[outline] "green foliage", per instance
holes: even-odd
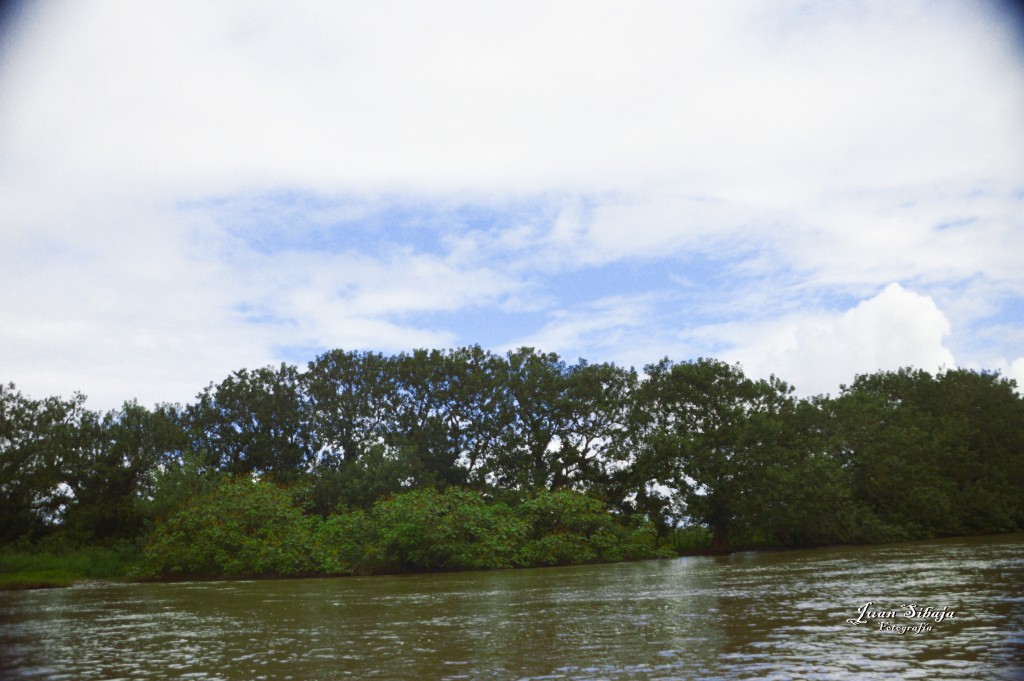
[[[706,527],[699,525],[692,525],[688,526],[673,528],[667,532],[665,537],[667,544],[676,555],[684,555],[690,553],[702,552],[711,548],[712,540],[712,534]]]
[[[44,546],[25,549],[5,549],[0,555],[0,573],[10,573],[55,570],[62,570],[83,579],[98,579],[124,577],[130,564],[138,560],[139,554],[136,548],[129,546],[122,546],[110,548],[93,546],[67,549],[57,548],[48,548]]]
[[[84,409],[85,397],[77,394],[70,400],[54,398],[38,401],[24,397],[11,386],[0,386],[0,543],[23,539],[38,540],[58,532],[70,545],[86,542],[109,544],[138,538],[147,531],[151,518],[147,506],[157,471],[169,461],[171,455],[183,445],[182,433],[162,410],[152,412],[131,401],[120,409],[103,415]]]
[[[314,568],[311,558],[312,524],[293,504],[287,491],[270,483],[238,478],[224,483],[158,525],[145,549],[139,577],[251,577],[277,575],[288,576],[312,572]]]
[[[105,542],[139,538],[146,532],[152,520],[153,507],[151,501],[155,493],[158,471],[174,464],[173,455],[185,445],[184,433],[174,422],[166,409],[150,411],[134,402],[128,402],[121,409],[99,416],[83,418],[79,428],[90,444],[80,450],[89,458],[66,470],[64,477],[75,498],[65,514],[62,530],[85,540]]]
[[[775,412],[751,414],[748,423],[748,436],[758,444],[749,450],[743,471],[744,491],[737,503],[736,538],[743,545],[806,547],[855,541],[859,539],[858,525],[854,519],[855,502],[839,461],[829,454],[822,434],[822,413],[813,402],[786,402]]]
[[[743,526],[752,512],[761,508],[761,504],[752,504],[752,491],[777,500],[784,491],[767,473],[782,463],[778,458],[785,453],[786,417],[794,408],[790,387],[777,379],[755,381],[745,378],[740,367],[713,360],[701,359],[694,362],[674,364],[667,360],[646,368],[650,377],[637,399],[647,417],[639,425],[646,429],[645,446],[649,451],[646,455],[667,479],[660,481],[675,489],[689,517],[711,527],[714,547],[724,550],[738,532],[752,530]]]
[[[296,367],[282,363],[278,368],[266,367],[252,371],[244,369],[235,372],[218,385],[211,384],[186,411],[184,420],[190,437],[192,450],[202,455],[207,464],[232,475],[264,474],[284,482],[291,482],[311,465],[317,445],[311,429],[307,401],[304,396],[302,380]]]
[[[383,565],[392,570],[410,571],[477,569],[511,567],[517,563],[517,548],[524,534],[523,526],[502,504],[487,505],[479,493],[451,486],[441,493],[433,489],[414,490],[381,500],[373,508],[373,517],[378,533],[378,544]]]
[[[311,557],[318,572],[330,575],[360,575],[371,574],[382,571],[386,566],[380,555],[377,529],[367,512],[361,509],[355,509],[336,513],[317,524],[312,537],[312,549]]]
[[[97,579],[123,579],[139,558],[138,550],[130,546],[107,548],[95,546],[76,548],[49,548],[37,546],[25,549],[7,548],[0,554],[0,590],[68,586],[77,581]]]
[[[554,353],[544,354],[528,347],[508,353],[503,373],[504,397],[497,409],[508,435],[497,442],[497,448],[489,459],[488,472],[496,478],[499,487],[530,493],[546,490],[568,488],[587,490],[603,485],[607,477],[605,450],[613,441],[624,436],[630,396],[637,380],[635,372],[607,364],[592,365],[583,360],[570,367]]]
[[[311,478],[311,510],[325,518],[339,506],[369,509],[378,499],[401,492],[403,488],[403,482],[412,479],[412,464],[408,459],[388,450],[382,445],[378,444],[369,447],[358,459],[348,461],[339,467],[326,461],[314,468]]]
[[[153,576],[240,576],[476,569],[581,563],[657,556],[660,550],[700,550],[709,539],[715,551],[744,546],[804,546],[883,541],[1024,529],[1024,403],[1013,382],[992,374],[953,369],[936,375],[910,369],[859,376],[835,398],[796,399],[783,380],[750,380],[739,366],[708,359],[650,364],[645,378],[611,364],[567,363],[555,354],[524,347],[499,356],[475,346],[450,350],[418,350],[393,356],[335,350],[314,359],[303,373],[290,365],[235,372],[201,392],[192,405],[145,408],[133,402],[105,414],[85,409],[85,397],[33,399],[0,384],[0,545],[138,545],[148,536],[146,574]]]
[[[447,570],[494,569],[539,565],[559,565],[659,557],[671,554],[657,548],[654,526],[636,519],[627,525],[606,510],[599,500],[574,492],[540,493],[513,510],[502,503],[489,503],[477,492],[463,488],[411,490],[379,500],[371,510],[342,509],[324,519],[303,516],[292,503],[288,491],[265,482],[234,480],[224,483],[159,525],[145,549],[138,576],[153,578],[288,576],[298,574],[350,575]]]
[[[179,458],[169,462],[153,472],[153,491],[142,503],[146,508],[146,512],[153,522],[158,523],[164,521],[190,505],[197,499],[210,494],[220,485],[231,478],[228,474],[205,466],[199,456],[190,451],[185,453]]]
[[[76,580],[75,575],[63,570],[45,570],[15,573],[0,573],[0,591],[21,590],[67,587],[72,586]]]
[[[626,526],[608,511],[600,500],[580,493],[563,490],[554,492],[540,492],[516,508],[517,515],[524,520],[528,528],[527,540],[522,550],[522,561],[529,565],[565,565],[646,558],[652,558],[660,555],[656,548],[656,535],[651,525],[635,519],[632,526]]]
[[[83,433],[82,420],[90,423],[96,419],[83,408],[85,397],[77,394],[70,400],[53,397],[42,400],[33,400],[19,392],[12,385],[0,385],[0,542],[10,542],[23,539],[38,539],[44,536],[63,520],[64,513],[74,497],[66,477],[69,470],[76,472],[88,470],[88,460],[80,450],[89,443]]]
[[[313,485],[313,510],[325,518],[340,505],[369,509],[377,498],[400,491],[399,481],[409,477],[409,465],[398,457],[389,443],[395,430],[400,398],[392,360],[379,354],[349,352],[335,350],[324,354],[312,361],[303,377],[308,415],[321,451],[312,471]]]
[[[1024,404],[1014,383],[992,374],[955,370],[934,376],[922,371],[903,370],[859,376],[831,405],[836,455],[849,473],[853,496],[863,506],[857,511],[865,526],[863,541],[883,541],[986,532],[1005,532],[1024,527]]]

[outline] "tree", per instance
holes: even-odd
[[[784,401],[777,412],[756,412],[751,415],[750,429],[757,446],[752,448],[743,475],[749,483],[743,495],[738,527],[745,536],[788,547],[816,546],[861,540],[861,521],[848,476],[829,447],[829,412],[821,407],[822,400]]]
[[[244,369],[235,372],[219,384],[208,386],[198,397],[198,401],[187,408],[185,415],[193,450],[201,454],[208,466],[234,475],[249,474],[265,474],[281,481],[292,481],[312,467],[318,447],[313,438],[307,406],[299,373],[295,367],[282,363],[279,368],[267,367],[251,371]]]
[[[107,413],[101,419],[88,415],[80,421],[81,438],[90,445],[77,448],[82,458],[62,473],[75,498],[66,514],[65,526],[80,536],[92,540],[133,539],[145,532],[150,521],[158,473],[173,464],[186,442],[185,434],[169,417],[169,412],[163,408],[151,411],[133,401],[125,403],[121,409]]]
[[[497,408],[508,414],[501,419],[506,435],[491,458],[489,470],[497,486],[523,494],[543,490],[571,489],[586,490],[605,484],[608,474],[605,452],[612,442],[625,432],[629,401],[636,382],[635,372],[607,364],[592,365],[583,360],[569,367],[555,353],[543,354],[525,347],[508,353],[504,384],[505,396]]]
[[[85,396],[77,393],[69,401],[56,396],[36,401],[23,395],[12,384],[0,387],[0,512],[0,540],[9,541],[20,538],[36,539],[60,527],[70,505],[74,502],[74,490],[67,484],[68,473],[80,471],[88,457],[84,451],[94,446],[90,439],[95,436],[96,416],[84,408]]]
[[[610,452],[617,442],[628,441],[630,404],[638,384],[636,372],[631,369],[627,370],[610,363],[591,364],[581,359],[577,364],[569,368],[564,378],[564,402],[563,421],[557,431],[558,449],[554,454],[556,461],[555,487],[567,486],[574,489],[602,491],[615,470]]]
[[[321,457],[324,462],[339,468],[357,461],[373,447],[384,443],[388,433],[393,429],[397,406],[397,387],[392,362],[381,354],[350,352],[335,350],[319,356],[310,363],[304,378],[312,425],[323,449]]]
[[[397,418],[399,399],[393,361],[380,354],[335,350],[319,356],[310,363],[304,379],[313,436],[322,448],[313,471],[312,493],[314,509],[325,518],[340,504],[369,508],[379,496],[393,493],[401,489],[400,482],[409,475],[404,462],[399,461],[389,443]]]
[[[522,348],[507,355],[501,384],[504,394],[497,407],[503,422],[507,424],[506,434],[493,453],[488,464],[488,472],[495,485],[501,489],[523,493],[548,488],[557,482],[548,453],[555,442],[563,409],[562,383],[566,367],[555,353],[543,355],[530,348]]]
[[[713,548],[725,550],[736,530],[741,528],[751,491],[766,483],[762,473],[773,465],[773,457],[781,451],[777,443],[782,431],[782,413],[792,408],[792,388],[774,377],[768,380],[752,381],[744,376],[739,366],[708,359],[676,364],[667,359],[646,368],[648,376],[639,396],[641,406],[648,414],[645,426],[647,451],[641,459],[668,478],[659,481],[673,489],[690,518],[707,525],[713,531]]]
[[[397,418],[390,442],[410,464],[413,471],[412,485],[444,488],[451,485],[465,485],[469,478],[468,464],[476,465],[479,454],[478,430],[471,421],[479,414],[479,401],[475,399],[479,394],[484,399],[484,383],[476,381],[485,367],[486,354],[477,348],[475,354],[468,349],[456,351],[418,350],[395,357],[395,370],[399,399]]]
[[[955,455],[942,462],[942,474],[955,481],[957,507],[961,521],[959,530],[969,532],[1009,531],[1024,528],[1024,400],[1013,380],[1000,377],[997,373],[977,372],[960,369],[947,371],[937,377],[936,387],[939,394],[933,403],[933,410],[962,443]]]
[[[934,376],[927,372],[907,368],[858,376],[832,405],[841,441],[840,452],[844,467],[850,472],[856,497],[865,504],[880,528],[870,539],[895,539],[1010,530],[1022,526],[1021,490],[1024,486],[1024,405],[1013,384],[995,375],[957,370]]]

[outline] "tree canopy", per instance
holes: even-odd
[[[310,549],[347,532],[365,539],[358,550],[321,554],[326,564],[358,570],[544,564],[638,554],[624,537],[649,532],[652,551],[682,525],[706,527],[717,550],[737,546],[798,546],[883,541],[1024,529],[1024,402],[1014,382],[993,373],[956,369],[934,374],[910,368],[857,376],[835,396],[799,399],[781,378],[749,379],[740,367],[712,359],[650,363],[642,373],[607,363],[567,363],[557,355],[526,347],[500,355],[476,347],[416,351],[396,355],[332,350],[306,365],[241,369],[203,390],[191,404],[144,407],[132,401],[107,414],[87,410],[84,396],[29,398],[12,384],[0,385],[0,545],[50,538],[79,543],[149,542],[164,547],[169,537],[212,532],[206,519],[262,509],[279,520],[288,539]],[[219,565],[215,555],[195,555],[195,570],[212,571]],[[288,555],[277,571],[313,569]],[[238,547],[272,540],[245,532]],[[564,525],[550,525],[549,509],[558,507]],[[421,544],[433,535],[440,544],[433,553]],[[373,560],[358,552],[375,545]],[[296,519],[324,525],[298,527]]]

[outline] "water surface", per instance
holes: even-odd
[[[386,577],[208,583],[81,585],[68,589],[0,593],[0,677],[32,679],[548,679],[844,679],[855,678],[948,679],[1024,679],[1024,537],[1017,535],[884,546],[736,555],[582,567]],[[952,618],[905,618],[905,605],[956,612]],[[870,611],[895,611],[896,618],[872,618],[863,624],[848,623],[870,601]]]

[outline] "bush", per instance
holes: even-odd
[[[712,532],[702,525],[688,525],[690,526],[671,528],[667,534],[667,544],[675,554],[680,555],[687,553],[704,551],[710,549],[712,544]]]
[[[372,516],[378,530],[378,544],[382,567],[409,571],[479,569],[512,567],[518,564],[519,548],[525,535],[525,525],[502,504],[487,505],[479,493],[451,486],[442,493],[432,489],[414,490],[381,500],[373,507]]]
[[[313,523],[294,507],[287,491],[272,484],[245,479],[235,479],[220,485],[159,525],[144,550],[139,577],[228,577],[287,576],[313,572],[314,567],[310,554]]]
[[[647,521],[639,521],[628,527],[606,509],[600,500],[577,492],[564,491],[540,492],[520,505],[516,510],[529,528],[527,540],[522,550],[522,562],[531,565],[561,565],[652,558],[671,554],[655,549],[656,531]]]
[[[625,526],[595,498],[569,491],[539,493],[513,509],[502,503],[487,503],[480,493],[452,486],[442,492],[429,488],[408,491],[379,500],[370,510],[343,509],[323,519],[303,516],[291,491],[266,482],[238,479],[222,482],[156,527],[135,576],[146,578],[197,578],[285,576],[305,574],[344,575],[561,565],[648,558],[664,555],[655,548],[655,529],[644,521]]]
[[[312,558],[319,572],[330,575],[372,574],[381,570],[377,531],[376,527],[366,512],[360,509],[336,513],[330,516],[316,527],[312,540]]]

